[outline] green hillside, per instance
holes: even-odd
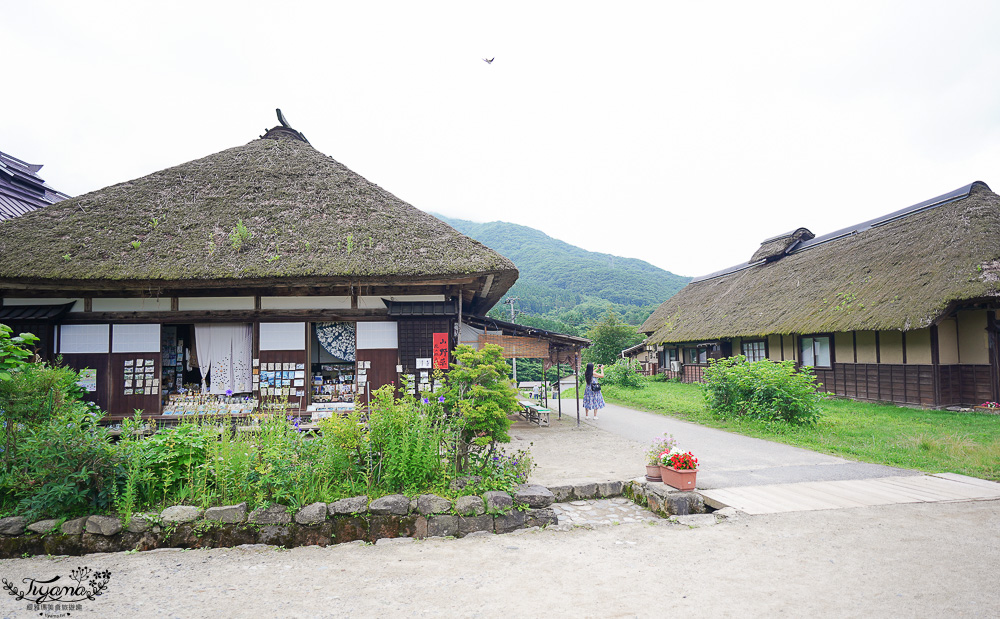
[[[517,308],[529,315],[517,321],[532,324],[543,317],[584,331],[609,310],[617,312],[626,323],[640,325],[658,305],[684,287],[692,278],[679,276],[641,260],[588,251],[553,238],[538,230],[526,226],[498,221],[482,223],[434,215],[464,234],[481,242],[512,260],[520,271],[520,278],[507,296],[519,297]],[[490,314],[509,319],[509,306],[500,305]]]

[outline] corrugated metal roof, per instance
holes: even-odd
[[[29,164],[0,151],[0,221],[13,218],[68,198],[69,196],[46,186],[45,181],[36,174],[43,166],[39,164]]]
[[[71,302],[65,304],[43,305],[16,305],[0,307],[0,321],[57,321],[67,314],[73,306],[75,302]]]

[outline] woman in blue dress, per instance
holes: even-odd
[[[595,372],[594,363],[588,363],[586,367],[585,376],[585,385],[583,402],[583,406],[585,410],[585,417],[589,417],[591,410],[594,414],[593,419],[598,420],[597,410],[605,407],[605,403],[602,396],[599,383],[596,378],[604,378],[603,365],[599,366],[599,370]]]

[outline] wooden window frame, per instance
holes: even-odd
[[[805,365],[803,362],[803,343],[804,339],[809,338],[815,340],[819,338],[825,338],[828,340],[829,360],[829,365],[815,365],[809,366],[820,369],[832,369],[835,363],[834,333],[815,333],[813,334],[804,334],[798,337],[799,366]],[[814,347],[813,356],[815,361],[815,349]]]
[[[769,359],[768,343],[766,339],[753,339],[749,340],[743,340],[740,342],[741,346],[740,351],[742,355],[746,357],[748,361],[766,360]],[[751,359],[746,350],[747,344],[763,344],[763,356],[758,359]]]

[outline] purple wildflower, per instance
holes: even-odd
[[[445,401],[445,397],[443,396],[439,396],[438,401],[442,403]]]
[[[425,398],[422,399],[422,403],[424,404],[428,404],[429,403],[429,399],[425,397]]]

